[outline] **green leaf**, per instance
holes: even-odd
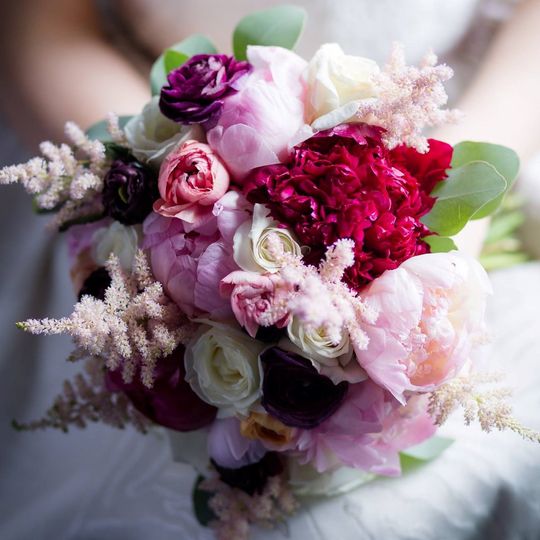
[[[436,435],[429,439],[415,446],[409,448],[401,452],[401,454],[422,461],[430,461],[434,459],[444,452],[447,448],[453,444],[454,439]]]
[[[151,69],[150,76],[150,80],[152,95],[159,94],[162,87],[167,81],[167,74],[181,65],[191,57],[196,54],[216,54],[217,50],[210,40],[204,36],[199,34],[195,34],[178,43],[171,46],[155,61]]]
[[[520,210],[516,210],[508,213],[499,213],[492,221],[484,242],[486,244],[491,244],[502,240],[508,237],[518,229],[525,221],[525,214]]]
[[[166,73],[168,73],[173,70],[179,67],[189,59],[189,56],[183,53],[176,51],[172,49],[167,49],[164,54],[164,65]]]
[[[510,252],[508,253],[498,253],[494,254],[480,255],[479,260],[482,265],[487,271],[491,271],[499,269],[506,268],[528,261],[530,258],[525,252]]]
[[[292,5],[279,5],[272,8],[252,13],[241,20],[235,29],[233,36],[233,48],[234,56],[240,60],[246,60],[247,45],[278,46],[293,50],[302,32],[306,17],[305,9]]]
[[[209,505],[209,501],[212,497],[213,493],[200,489],[201,482],[204,481],[204,477],[199,475],[196,480],[192,494],[192,500],[195,516],[199,523],[204,526],[208,526],[210,522],[216,519],[216,517]]]
[[[113,140],[107,130],[107,122],[105,119],[94,124],[87,129],[85,133],[90,139],[99,140],[103,142],[110,142]],[[132,117],[132,116],[127,115],[119,117],[119,125],[122,129],[126,124]]]
[[[458,144],[454,147],[452,162],[452,167],[457,168],[474,161],[483,161],[488,163],[495,167],[500,174],[504,177],[507,183],[506,192],[511,188],[517,176],[519,169],[519,159],[516,153],[510,148],[501,145],[479,142],[465,141]],[[480,219],[485,217],[494,213],[500,205],[504,197],[504,192],[501,195],[483,207],[476,213],[472,217],[472,219]]]
[[[437,199],[431,211],[421,220],[431,231],[443,236],[452,236],[459,232],[473,216],[489,203],[504,193],[507,187],[507,182],[494,166],[486,162],[474,161],[450,170],[447,179],[439,183],[435,188],[432,193]]]
[[[430,236],[422,238],[430,247],[432,253],[442,253],[457,250],[457,247],[454,242],[451,238],[435,235]]]

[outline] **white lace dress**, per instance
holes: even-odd
[[[42,263],[51,244],[21,195],[12,191],[3,193],[1,219],[16,207],[27,225],[24,236],[13,230],[11,242],[2,246],[1,284],[0,304],[9,308],[0,310],[0,403],[4,421],[0,422],[0,537],[5,540],[35,539],[68,540],[211,540],[212,533],[198,525],[192,512],[190,494],[196,473],[188,466],[173,462],[165,432],[157,430],[144,438],[130,430],[118,431],[99,425],[67,435],[58,432],[14,433],[8,423],[13,417],[24,420],[40,416],[62,383],[76,368],[63,362],[71,346],[65,338],[37,338],[16,333],[12,322],[33,315],[59,316],[69,312],[74,299],[71,293],[64,249],[50,263]],[[475,427],[464,427],[457,417],[444,430],[457,440],[439,459],[398,479],[378,479],[342,496],[309,502],[290,522],[289,538],[296,540],[469,540],[473,539],[536,540],[540,537],[540,447],[522,441],[510,433],[483,434]],[[473,43],[483,42],[480,27],[490,27],[474,0],[295,0],[307,8],[310,18],[299,52],[307,56],[323,41],[339,41],[347,52],[371,56],[383,61],[393,40],[404,42],[411,61],[416,61],[430,45],[438,53],[449,58],[474,26]],[[488,362],[509,373],[510,384],[516,385],[515,412],[523,422],[540,430],[540,321],[537,304],[540,295],[540,264],[534,263],[493,274],[495,293],[488,312],[494,341]],[[225,49],[235,22],[245,13],[276,2],[260,0],[182,0],[125,0],[118,3],[116,13],[130,14],[132,32],[149,48],[157,50],[195,31],[211,35],[216,43]],[[282,531],[254,531],[254,540],[277,540],[287,538]],[[461,81],[467,79],[465,64],[472,64],[469,56],[457,66]],[[9,225],[7,216],[1,224]]]

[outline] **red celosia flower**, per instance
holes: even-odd
[[[318,263],[328,247],[341,237],[355,240],[355,265],[348,270],[346,276],[350,285],[358,289],[387,270],[396,268],[400,263],[413,256],[428,252],[430,247],[421,239],[431,232],[420,222],[420,218],[430,211],[435,201],[429,194],[438,181],[445,178],[452,155],[452,146],[436,140],[430,140],[430,149],[425,155],[403,145],[389,151],[381,141],[382,128],[359,124],[341,126],[318,134],[293,149],[288,163],[262,167],[254,172],[244,185],[249,201],[265,204],[275,219],[295,232],[300,242],[312,248],[306,258],[309,263]]]

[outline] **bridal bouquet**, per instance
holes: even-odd
[[[72,263],[71,274],[79,300],[70,316],[61,319],[29,320],[18,325],[33,334],[70,333],[76,346],[71,359],[85,361],[85,372],[68,382],[44,418],[18,428],[67,428],[100,420],[119,428],[131,424],[144,433],[156,423],[180,434],[182,452],[197,451],[203,476],[194,492],[199,518],[201,499],[220,539],[244,538],[250,523],[273,524],[296,508],[295,494],[331,491],[331,475],[358,471],[356,480],[371,475],[400,475],[400,454],[430,438],[456,405],[464,405],[466,422],[478,418],[485,430],[509,428],[531,439],[537,436],[517,424],[495,390],[476,400],[475,352],[485,339],[484,310],[491,283],[479,263],[457,250],[451,238],[469,221],[492,214],[517,175],[518,161],[514,151],[493,144],[466,142],[454,146],[422,136],[422,129],[456,119],[458,113],[443,109],[447,98],[443,84],[453,73],[429,53],[418,67],[408,66],[398,45],[384,68],[370,59],[346,55],[337,44],[324,44],[308,62],[291,51],[304,23],[302,10],[282,6],[244,18],[234,33],[234,57],[218,53],[207,39],[196,35],[166,50],[151,69],[153,96],[141,113],[128,119],[111,116],[85,133],[71,122],[65,126],[69,144],[42,143],[42,156],[0,172],[1,183],[20,182],[33,197],[38,212],[54,212],[53,225],[66,233]]]

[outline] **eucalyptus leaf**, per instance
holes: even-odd
[[[436,435],[419,444],[402,451],[401,454],[417,460],[426,461],[430,461],[434,459],[444,452],[447,448],[453,444],[454,439]]]
[[[457,247],[452,239],[447,237],[435,235],[431,235],[422,239],[430,246],[432,253],[443,253],[455,250],[457,250]]]
[[[190,58],[186,54],[176,51],[172,49],[167,49],[164,54],[164,65],[166,73],[168,73],[177,68],[187,61]]]
[[[239,60],[246,60],[247,45],[278,46],[293,50],[302,32],[307,14],[304,9],[297,6],[284,4],[250,14],[240,21],[233,34],[233,48],[234,56]]]
[[[451,166],[457,168],[474,161],[484,161],[494,166],[501,175],[505,178],[507,185],[505,192],[511,188],[517,176],[519,169],[519,159],[515,151],[505,146],[481,142],[465,141],[458,144],[454,147],[453,156]],[[480,219],[485,217],[494,213],[500,205],[504,196],[504,192],[501,195],[483,207],[476,213],[472,217],[472,219]]]
[[[195,482],[192,494],[192,500],[195,516],[199,523],[204,526],[208,526],[210,522],[216,519],[216,517],[209,505],[209,501],[212,497],[213,493],[201,489],[200,486],[201,482],[204,481],[204,477],[199,475]]]
[[[459,167],[450,169],[446,180],[439,182],[432,193],[437,199],[431,211],[420,220],[432,231],[442,236],[452,236],[458,233],[474,215],[478,213],[481,209],[504,193],[507,188],[507,182],[494,166],[486,162],[480,161],[473,161]]]
[[[91,139],[98,140],[102,142],[112,142],[112,139],[110,135],[107,130],[107,122],[105,119],[94,124],[87,129],[85,133]],[[127,115],[119,117],[119,125],[122,129],[126,124],[132,117],[132,116]]]
[[[192,56],[198,54],[216,54],[217,50],[210,40],[204,36],[199,34],[195,34],[190,36],[182,41],[171,46],[155,61],[151,69],[150,76],[150,82],[152,95],[159,94],[161,87],[167,83],[167,74],[181,65]],[[176,52],[176,55],[171,54]]]

